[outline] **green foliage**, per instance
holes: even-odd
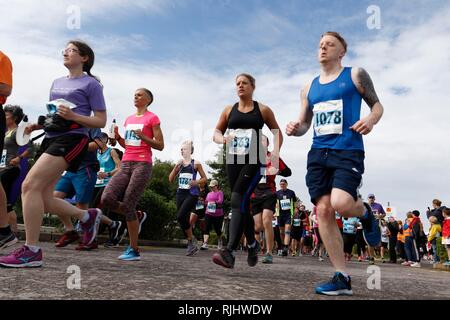
[[[216,155],[216,159],[213,161],[208,161],[207,163],[213,170],[212,172],[208,172],[212,175],[212,178],[218,181],[221,190],[224,194],[224,202],[223,207],[225,215],[230,212],[231,206],[230,202],[231,200],[231,192],[227,175],[226,171],[225,158],[225,150],[219,151]]]
[[[440,261],[443,262],[448,261],[449,259],[446,247],[442,243],[442,238],[440,237],[438,238],[436,238],[436,248],[437,256],[441,257],[440,258]]]

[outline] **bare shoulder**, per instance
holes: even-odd
[[[313,80],[310,81],[304,85],[301,89],[301,95],[302,99],[307,99],[309,93]]]

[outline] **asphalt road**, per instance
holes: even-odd
[[[353,261],[348,264],[348,271],[352,278],[354,297],[330,297],[315,295],[313,286],[330,278],[333,270],[329,261],[320,262],[314,257],[275,257],[272,266],[259,263],[253,268],[248,266],[246,260],[246,252],[238,252],[235,268],[231,270],[212,264],[211,257],[215,250],[201,251],[193,257],[185,257],[185,249],[153,247],[141,248],[142,260],[137,262],[125,262],[117,260],[123,249],[108,249],[102,248],[89,252],[76,252],[74,244],[58,250],[50,243],[41,243],[44,251],[44,266],[36,269],[10,269],[0,268],[0,299],[132,299],[218,300],[225,299],[251,300],[256,299],[294,300],[325,299],[398,299],[402,300],[421,299],[450,299],[450,272],[433,270],[429,265],[419,269],[397,265],[377,263],[376,273],[368,273],[368,263]],[[77,289],[76,273],[71,272],[70,266],[79,267],[81,288]],[[379,287],[375,278],[379,270]]]

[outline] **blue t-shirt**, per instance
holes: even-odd
[[[357,226],[359,222],[359,219],[356,217],[349,217],[351,218],[343,219],[343,232],[349,234],[356,234],[357,230]]]

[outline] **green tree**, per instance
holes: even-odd
[[[231,208],[230,200],[231,202],[231,193],[228,179],[226,171],[225,158],[226,153],[225,152],[225,148],[223,151],[219,151],[216,155],[216,159],[213,161],[207,161],[207,164],[214,170],[209,172],[212,175],[213,179],[217,180],[219,184],[220,188],[224,194],[224,203],[223,207],[224,209],[224,213],[227,215]]]

